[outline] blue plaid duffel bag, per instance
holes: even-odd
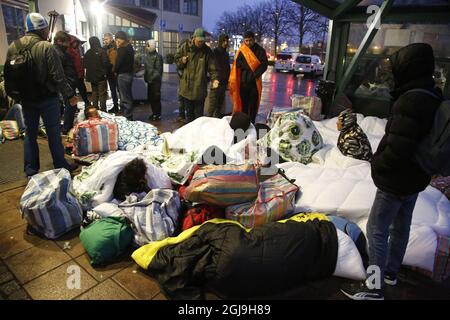
[[[82,208],[72,191],[72,180],[69,171],[65,169],[56,169],[34,175],[30,180],[20,200],[20,208],[22,215],[27,221],[33,232],[35,232],[49,239],[55,239],[80,226],[82,221]]]

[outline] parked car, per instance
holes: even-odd
[[[295,62],[293,65],[293,72],[296,74],[301,74],[299,73],[307,74],[313,77],[317,75],[323,75],[324,70],[324,66],[321,61],[319,57],[314,55],[300,55],[296,57]]]
[[[275,62],[275,68],[276,72],[293,72],[294,63],[299,53],[295,53],[285,52],[284,53],[280,53],[276,55]]]

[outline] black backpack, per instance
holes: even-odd
[[[428,175],[432,176],[438,174],[445,176],[450,176],[450,101],[446,100],[443,100],[438,108],[436,112],[432,128],[425,138],[420,142],[414,157],[415,160]],[[409,91],[406,93],[416,92],[420,92],[433,97],[438,100],[442,100],[439,96],[425,89],[414,89]]]
[[[6,60],[4,67],[5,88],[7,95],[17,101],[37,101],[42,93],[36,80],[35,79],[35,66],[36,64],[31,53],[32,48],[41,40],[36,40],[25,46],[21,43],[20,39],[14,42],[16,49],[16,53]]]

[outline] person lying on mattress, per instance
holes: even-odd
[[[146,177],[147,167],[145,163],[142,159],[136,158],[128,163],[119,174],[116,181],[113,192],[114,198],[121,201],[125,201],[126,197],[133,193],[148,193],[150,190],[147,183]]]
[[[344,156],[346,156],[361,160],[367,161],[371,161],[373,155],[371,146],[367,136],[358,124],[357,121],[356,114],[352,113],[350,109],[347,109],[340,113],[337,123],[337,128],[340,133],[337,143],[338,148]]]

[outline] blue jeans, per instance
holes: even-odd
[[[396,276],[400,269],[406,250],[409,238],[410,228],[413,212],[418,194],[406,196],[398,196],[378,189],[376,195],[374,203],[372,207],[367,225],[367,232],[369,248],[369,264],[378,266],[381,271],[381,279],[384,279],[384,274]]]
[[[9,108],[5,116],[5,120],[15,120],[17,123],[20,132],[25,132],[26,128],[22,110],[22,106],[19,104],[15,104],[10,108]]]
[[[127,119],[132,120],[133,118],[133,102],[132,91],[133,75],[124,73],[118,75],[118,85],[120,100],[120,106],[124,114]]]
[[[64,157],[64,148],[61,141],[60,132],[60,107],[58,97],[52,97],[37,103],[32,103],[28,102],[23,104],[23,113],[27,129],[24,144],[24,170],[29,177],[39,172],[40,167],[39,158],[39,150],[37,140],[40,118],[42,118],[47,131],[48,142],[55,168],[63,168],[70,169],[69,164]]]
[[[63,134],[68,134],[68,133],[73,127],[74,122],[75,118],[75,114],[77,109],[77,106],[71,106],[67,98],[64,98],[64,113],[63,130]]]

